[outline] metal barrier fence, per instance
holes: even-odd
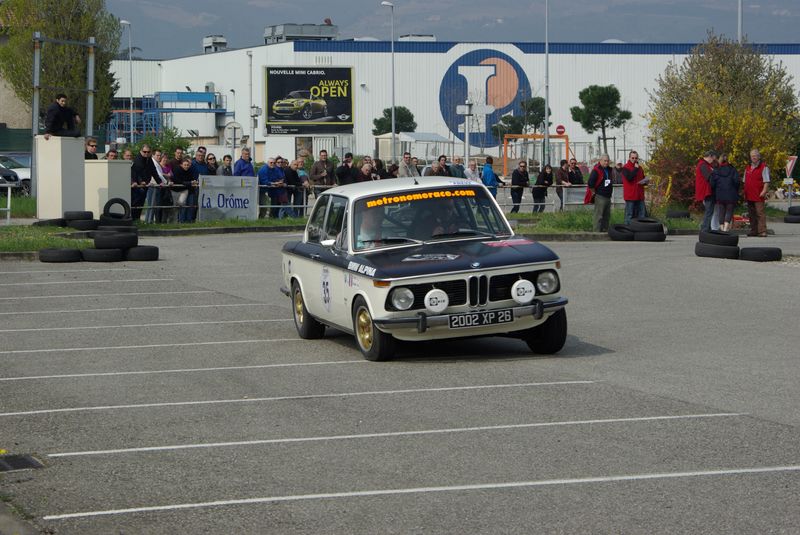
[[[510,191],[522,188],[523,194],[519,207],[530,211],[539,206],[543,207],[542,211],[551,212],[566,210],[587,209],[593,205],[585,205],[583,201],[586,188],[585,184],[569,186],[525,186],[498,185],[497,201],[504,212],[510,212],[514,205]],[[259,186],[259,201],[258,205],[259,219],[293,217],[304,217],[311,209],[319,192],[336,186],[314,186],[309,188],[304,186]],[[199,209],[197,204],[186,205],[178,202],[180,193],[187,189],[179,185],[157,186],[161,190],[168,188],[172,191],[173,205],[144,205],[140,207],[144,218],[148,221],[148,210],[160,211],[159,222],[171,222],[175,217],[173,211],[183,209]],[[287,191],[301,189],[302,202],[272,204],[268,195],[270,189],[283,189]],[[611,201],[612,205],[624,204],[623,194],[621,184],[614,184]],[[534,188],[547,188],[547,195],[543,204],[534,202],[532,192]],[[563,208],[558,193],[559,189],[563,195]],[[141,186],[143,190],[154,186]],[[165,211],[168,215],[164,216]]]
[[[14,186],[10,184],[0,184],[0,188],[6,188],[6,208],[0,208],[0,212],[6,212],[5,218],[6,220],[6,225],[10,225],[11,215],[11,203],[12,189]]]

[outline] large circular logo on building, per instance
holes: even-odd
[[[472,102],[473,116],[469,118],[470,146],[493,147],[502,143],[502,139],[495,136],[490,127],[500,122],[501,117],[508,114],[518,115],[522,114],[521,100],[531,98],[531,88],[528,79],[520,65],[510,57],[496,50],[480,49],[465,54],[453,63],[444,75],[440,89],[440,109],[446,125],[460,140],[464,140],[464,125],[466,117],[457,113],[457,106],[463,106],[468,99]]]

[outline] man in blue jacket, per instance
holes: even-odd
[[[269,213],[271,218],[278,218],[280,214],[280,206],[282,203],[282,197],[286,197],[285,176],[283,170],[277,163],[277,158],[270,157],[265,165],[260,168],[258,172],[259,188],[260,192],[259,199],[259,218],[265,217],[266,213],[266,199],[262,192],[266,192],[269,197],[270,201]]]
[[[250,155],[250,149],[246,147],[241,149],[241,156],[235,163],[233,172],[233,176],[255,176],[254,167]]]

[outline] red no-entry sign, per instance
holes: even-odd
[[[564,125],[557,125],[556,129],[556,133],[559,135],[563,135],[565,133],[565,129]]]

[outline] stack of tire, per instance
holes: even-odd
[[[629,225],[619,224],[610,225],[608,232],[610,238],[614,241],[638,241],[661,242],[666,241],[666,229],[662,222],[653,218],[633,218]]]
[[[754,261],[758,262],[777,261],[782,260],[782,249],[774,247],[745,247],[741,248],[738,246],[739,236],[729,232],[709,230],[700,232],[698,241],[695,246],[695,255],[702,257]]]
[[[89,211],[65,211],[62,218],[45,220],[41,220],[33,223],[33,226],[48,226],[67,227],[83,231],[89,231],[96,230],[100,224],[100,220],[95,220],[93,212]]]
[[[97,221],[92,220],[94,224],[92,229],[87,227],[80,230],[90,230],[89,237],[94,239],[94,247],[81,250],[75,249],[44,249],[39,251],[39,259],[43,262],[75,262],[80,261],[101,262],[138,261],[158,261],[159,253],[158,247],[152,246],[142,246],[138,244],[138,230],[130,216],[130,205],[123,199],[115,198],[110,200],[105,204],[103,213]],[[68,219],[68,215],[75,216],[79,212],[65,212],[68,227],[77,228],[69,223],[79,219]],[[122,214],[111,210],[116,204],[122,208]],[[82,221],[91,220],[92,216],[91,212],[82,212],[83,217],[88,213],[88,218]]]
[[[800,223],[800,206],[792,206],[788,208],[788,212],[786,216],[784,216],[784,223]]]

